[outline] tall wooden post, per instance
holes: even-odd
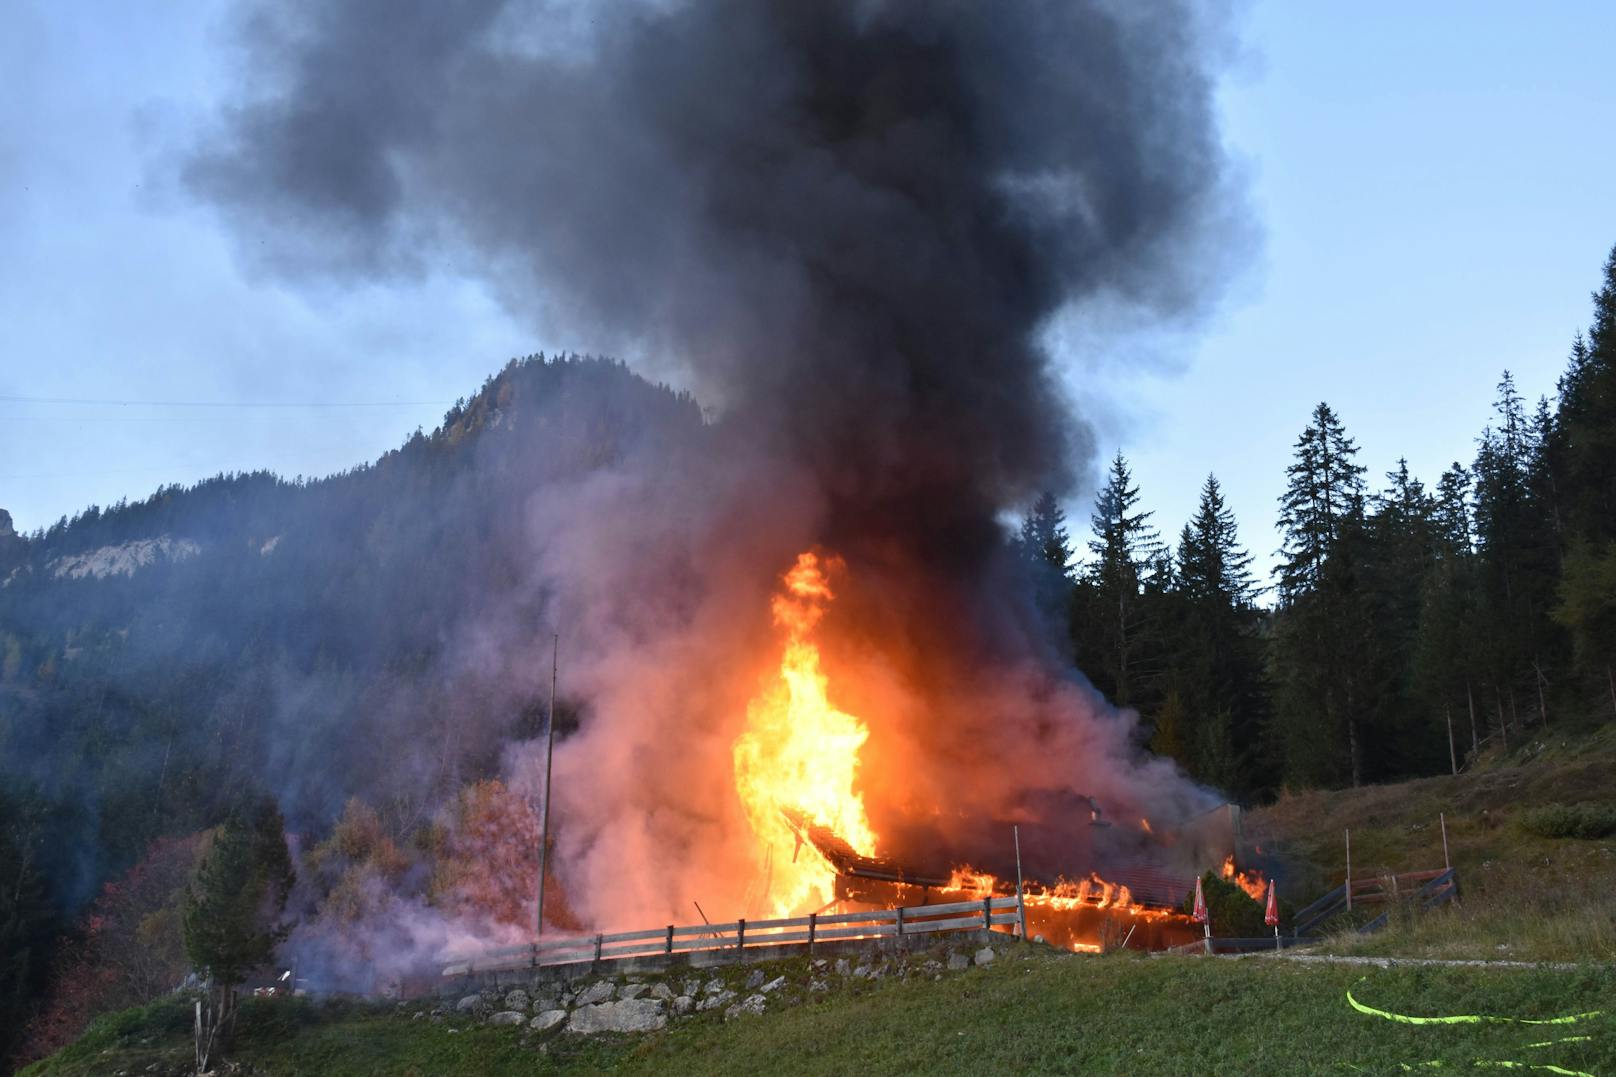
[[[1350,840],[1350,827],[1345,830],[1346,854],[1346,878],[1345,883],[1346,909],[1349,913],[1352,908],[1352,886]]]
[[[551,796],[551,778],[553,759],[553,729],[558,666],[559,633],[553,635],[552,679],[546,727],[546,762],[544,778],[544,792],[541,810],[541,840],[539,845],[537,900],[535,932],[536,936],[542,935],[548,837]]]
[[[1495,684],[1495,699],[1498,718],[1500,726],[1500,733],[1503,750],[1507,756],[1509,750],[1507,730],[1507,723],[1502,703],[1502,696]]]
[[[1444,865],[1445,869],[1451,868],[1448,841],[1445,825],[1445,813],[1439,813],[1439,820],[1441,831],[1444,855]]]
[[[1466,687],[1468,707],[1472,737],[1472,749],[1474,754],[1479,754],[1479,741],[1472,687],[1467,677]]]
[[[1445,703],[1444,708],[1447,728],[1448,744],[1450,751],[1450,763],[1451,773],[1456,776],[1458,772],[1457,766],[1450,707]]]

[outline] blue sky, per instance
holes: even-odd
[[[1271,564],[1275,508],[1290,450],[1313,404],[1328,399],[1359,443],[1373,478],[1403,455],[1429,484],[1452,459],[1470,460],[1501,370],[1511,368],[1529,399],[1551,390],[1616,231],[1616,143],[1607,136],[1616,103],[1608,43],[1616,39],[1616,5],[1450,2],[1307,5],[1267,0],[1246,5],[1240,55],[1222,93],[1226,139],[1244,167],[1264,246],[1211,322],[1191,331],[1124,342],[1104,381],[1079,386],[1082,397],[1105,402],[1096,415],[1104,445],[1125,452],[1165,535],[1176,535],[1208,470],[1217,472],[1260,566]],[[372,459],[473,390],[510,355],[590,344],[545,336],[516,325],[479,286],[446,276],[404,286],[296,291],[239,267],[213,215],[179,195],[162,163],[235,79],[226,1],[157,5],[13,1],[0,52],[0,398],[168,402],[115,404],[0,402],[0,504],[28,531],[82,508],[227,470],[259,468],[313,476]],[[209,402],[295,406],[179,407]],[[311,401],[382,406],[302,408]]]

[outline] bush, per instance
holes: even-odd
[[[1265,906],[1253,899],[1237,886],[1208,871],[1202,877],[1201,881],[1214,936],[1250,938],[1267,936],[1273,930],[1264,924]],[[1193,897],[1192,891],[1185,899],[1181,911],[1192,913]]]
[[[1524,812],[1519,820],[1520,826],[1530,833],[1547,838],[1599,839],[1616,833],[1616,805],[1585,803],[1574,805],[1551,804]]]

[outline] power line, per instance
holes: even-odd
[[[94,406],[208,408],[353,408],[442,407],[447,405],[441,401],[191,401],[169,400],[136,400],[0,395],[0,403]]]

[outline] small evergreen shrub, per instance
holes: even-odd
[[[1548,838],[1598,839],[1616,834],[1616,805],[1587,803],[1574,805],[1552,804],[1524,812],[1519,820],[1521,827],[1530,833]]]

